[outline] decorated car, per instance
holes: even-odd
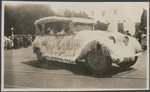
[[[78,62],[85,62],[87,68],[92,71],[100,74],[105,72],[109,70],[113,62],[114,63],[115,63],[121,67],[126,68],[127,68],[135,64],[139,55],[140,55],[141,47],[138,41],[134,38],[133,37],[122,34],[116,31],[111,31],[109,30],[113,30],[113,23],[109,25],[108,31],[94,30],[94,24],[96,23],[95,21],[91,19],[75,18],[53,17],[45,17],[35,21],[36,35],[36,37],[32,45],[33,47],[33,51],[37,56],[39,62],[44,62],[47,60],[51,60],[63,62],[67,63],[78,64]]]

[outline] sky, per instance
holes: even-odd
[[[69,9],[69,10],[78,12],[83,11],[84,11],[91,17],[95,20],[97,21],[98,20],[102,22],[110,22],[112,18],[117,19],[118,22],[124,23],[124,28],[125,30],[129,30],[130,33],[133,34],[135,33],[135,24],[136,22],[140,22],[141,16],[143,12],[143,8],[144,9],[148,10],[149,9],[148,5],[149,7],[148,3],[144,2],[75,2],[61,3],[57,3],[53,2],[55,3],[50,3],[51,7],[55,12],[59,12],[59,10]],[[113,11],[114,10],[118,11],[117,12],[116,16]],[[103,12],[105,12],[104,16],[102,16]],[[93,11],[93,15],[92,13]]]
[[[17,2],[13,2],[9,1],[12,3],[8,3],[13,5],[22,4],[38,4],[36,3],[46,4],[50,5],[52,9],[53,9],[55,13],[60,13],[60,11],[64,11],[66,9],[70,9],[68,10],[77,12],[84,11],[88,14],[88,16],[93,18],[96,21],[106,22],[110,22],[112,20],[110,19],[115,19],[120,22],[124,23],[124,29],[127,30],[132,34],[134,34],[135,30],[135,24],[136,22],[140,22],[141,16],[143,12],[143,9],[149,10],[149,3],[147,2]],[[114,14],[113,10],[116,10],[117,12],[117,14]],[[104,11],[105,13],[105,14],[103,13]],[[103,16],[101,15],[104,14]],[[149,12],[148,10],[147,12]]]

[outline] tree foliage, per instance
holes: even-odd
[[[109,24],[104,23],[99,21],[98,20],[95,26],[94,25],[96,31],[97,30],[101,30],[106,31],[108,27]]]
[[[35,34],[35,30],[34,23],[37,19],[44,17],[53,16],[55,15],[55,13],[51,8],[49,5],[35,4],[36,5],[31,4],[33,5],[27,4],[23,4],[25,5],[15,5],[17,6],[11,5],[5,5],[5,12],[4,21],[5,19],[4,23],[5,27],[4,25],[5,30],[4,34],[7,36],[11,35],[11,30],[12,26],[14,30],[14,34],[33,34],[31,35]]]
[[[65,11],[58,10],[60,11],[55,15],[57,16],[66,17],[70,18],[70,17],[83,18],[87,18],[92,19],[83,11],[81,11],[78,13],[74,11],[71,11],[67,9],[63,10]]]
[[[91,18],[83,11],[79,12],[79,13],[65,9],[62,13],[62,11],[56,14],[51,8],[50,5],[46,4],[27,4],[15,5],[11,5],[7,4],[6,6],[5,4],[4,22],[4,31],[5,29],[4,34],[6,36],[10,36],[12,33],[11,28],[15,29],[13,31],[15,35],[18,34],[29,34],[34,35],[35,33],[35,28],[34,23],[37,19],[45,17],[54,16],[66,17],[70,18],[70,17],[87,18]]]
[[[142,32],[143,31],[145,33],[147,33],[147,10],[143,9],[143,12],[141,16],[140,28]]]
[[[71,11],[70,11],[67,9],[65,9],[64,14],[65,17],[70,17],[68,18],[72,17],[72,15]]]

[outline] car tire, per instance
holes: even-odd
[[[138,58],[138,56],[134,57],[134,60],[132,60],[130,58],[121,62],[122,63],[118,63],[116,64],[122,68],[128,68],[134,65],[136,62]]]
[[[96,51],[92,51],[87,54],[85,60],[86,65],[89,70],[97,74],[102,74],[106,72],[110,69],[112,64],[111,60],[112,59],[108,56],[103,55],[102,51],[100,50]]]
[[[46,60],[46,58],[42,56],[42,54],[40,50],[38,49],[36,53],[38,61],[41,63],[44,63]]]

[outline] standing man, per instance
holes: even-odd
[[[135,35],[136,37],[136,39],[137,37],[139,42],[141,45],[141,37],[142,33],[141,30]]]
[[[16,35],[13,40],[14,44],[14,49],[18,49],[18,41],[16,37]]]
[[[145,33],[144,35],[144,30],[141,36],[141,46],[143,50],[143,51],[147,49],[147,38]]]
[[[23,38],[24,47],[27,47],[27,39],[25,34],[24,33]]]

